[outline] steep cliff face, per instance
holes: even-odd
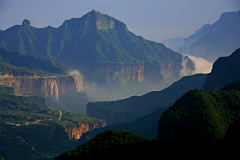
[[[57,140],[68,140],[75,141],[79,140],[82,136],[82,134],[94,129],[97,128],[105,127],[106,125],[106,123],[99,123],[95,124],[85,123],[77,123],[76,125],[72,126],[58,126],[52,127],[49,129],[48,136],[48,141]]]
[[[0,77],[0,85],[4,85],[15,88],[14,89],[14,91],[15,95],[36,94],[42,95],[46,97],[46,96],[50,96],[56,98],[54,99],[58,99],[60,95],[64,94],[67,90],[75,90],[79,92],[83,90],[82,83],[82,76],[80,77],[72,77],[68,76],[60,77],[49,77],[43,78],[35,75],[33,76],[17,76],[7,75],[7,74]]]
[[[87,115],[95,118],[102,119],[106,120],[106,125],[114,124],[119,123],[125,122],[133,120],[134,120],[139,117],[138,116],[133,114],[133,113],[121,111],[117,111],[101,108],[94,105],[89,104],[88,103],[86,107],[87,109]]]
[[[66,131],[69,139],[70,140],[79,140],[81,138],[82,134],[88,132],[90,130],[94,130],[92,129],[104,127],[106,126],[106,123],[92,124],[83,123],[79,123],[74,126],[68,127],[65,128],[65,133]]]
[[[108,79],[119,80],[123,81],[124,80],[141,81],[146,80],[154,80],[159,82],[159,83],[163,81],[168,82],[170,78],[172,83],[174,81],[178,79],[179,79],[179,75],[182,68],[181,61],[177,62],[171,62],[153,63],[141,63],[137,64],[119,63],[107,63],[85,62],[67,62],[59,61],[59,63],[61,63],[66,66],[70,68],[78,68],[83,75],[89,79],[92,79],[96,77],[105,77]],[[187,67],[190,69],[194,70],[194,66],[192,63]]]

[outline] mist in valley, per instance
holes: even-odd
[[[188,61],[189,60],[183,57],[182,66],[182,68],[179,75],[179,79],[174,79],[170,77],[164,77],[164,82],[154,81],[146,78],[142,81],[122,80],[124,81],[115,80],[114,77],[109,80],[107,80],[100,82],[87,80],[83,78],[83,85],[84,93],[85,91],[88,98],[89,96],[89,101],[110,101],[124,99],[133,96],[140,96],[152,91],[160,91],[165,88],[171,85],[171,84],[185,76],[193,75],[195,74],[202,73],[206,74],[211,72],[213,62],[210,62],[200,57],[196,57],[188,55],[184,55],[191,59],[194,62],[195,66],[195,70],[193,71],[187,68],[186,65]],[[82,74],[78,71],[76,69],[73,73],[77,75],[81,75]]]

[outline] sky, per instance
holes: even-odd
[[[181,37],[187,38],[189,36],[205,24],[212,24],[217,21],[222,13],[227,12],[240,11],[240,0],[0,0],[0,30],[4,30],[17,24],[22,24],[23,19],[28,19],[31,23],[31,25],[37,28],[43,28],[49,26],[58,27],[66,20],[73,18],[79,18],[88,12],[94,9],[113,17],[125,23],[130,31],[137,35],[141,36],[146,39],[158,42],[161,42],[166,39]]]

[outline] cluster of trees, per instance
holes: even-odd
[[[168,139],[175,138],[180,138],[197,140],[201,141],[212,140],[219,140],[225,138],[225,133],[229,126],[229,124],[233,122],[240,117],[240,92],[235,90],[223,91],[208,91],[201,89],[196,89],[188,92],[184,95],[171,107],[163,113],[160,120],[158,126],[158,138],[164,138]]]

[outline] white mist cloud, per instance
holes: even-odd
[[[189,55],[185,55],[182,59],[182,67],[183,67],[179,74],[180,78],[186,76],[195,74],[200,73],[205,73],[203,74],[210,73],[212,68],[213,62],[210,62],[200,57],[191,56]],[[192,60],[195,64],[195,69],[196,70],[192,71],[191,70],[187,68],[187,63],[189,60],[185,58],[187,57]]]
[[[210,62],[200,57],[197,57],[188,55],[188,56],[191,60],[195,62],[195,69],[196,67],[195,71],[195,75],[197,73],[210,73],[212,69],[213,62]]]
[[[79,77],[82,75],[79,71],[75,70],[73,70],[69,72],[69,74],[70,76]]]

